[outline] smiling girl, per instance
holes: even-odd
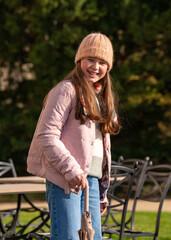
[[[28,172],[38,176],[46,178],[47,200],[49,208],[51,223],[51,239],[56,240],[79,240],[77,231],[81,228],[81,214],[84,208],[84,190],[86,181],[89,181],[89,205],[92,218],[92,224],[95,231],[94,240],[99,240],[102,238],[101,233],[101,215],[106,211],[107,197],[107,192],[109,185],[111,159],[110,146],[110,134],[119,134],[120,126],[117,121],[117,107],[114,98],[114,94],[111,89],[111,81],[109,73],[113,64],[113,49],[110,40],[104,35],[100,33],[93,33],[88,35],[82,40],[75,57],[76,66],[69,75],[52,89],[45,98],[42,110],[30,148],[27,161],[28,167]],[[65,191],[66,184],[69,184],[70,190],[70,194],[66,196]]]

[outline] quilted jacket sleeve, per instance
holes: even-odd
[[[46,103],[40,117],[37,129],[37,142],[41,150],[45,156],[47,160],[53,167],[55,169],[66,178],[67,182],[68,181],[77,175],[83,173],[83,171],[79,164],[67,149],[61,140],[61,136],[62,130],[69,116],[70,112],[72,108],[75,97],[75,90],[70,82],[63,81],[50,91],[48,95]]]

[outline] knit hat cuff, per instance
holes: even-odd
[[[112,54],[110,52],[105,50],[106,49],[100,49],[99,47],[95,48],[97,47],[90,47],[86,48],[82,49],[83,50],[79,52],[79,55],[76,55],[75,59],[75,63],[76,63],[80,60],[87,57],[96,57],[101,59],[105,61],[108,65],[108,67],[109,71],[112,67],[113,61],[109,61],[110,58],[108,57]]]

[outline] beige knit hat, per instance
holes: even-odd
[[[87,35],[81,42],[75,57],[75,63],[76,63],[80,60],[86,57],[97,57],[105,61],[108,65],[108,69],[111,70],[113,63],[113,49],[112,44],[108,37],[103,34],[99,33],[92,33],[88,35]]]

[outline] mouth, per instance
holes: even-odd
[[[98,72],[95,72],[87,70],[88,74],[92,77],[96,77],[98,74]]]

